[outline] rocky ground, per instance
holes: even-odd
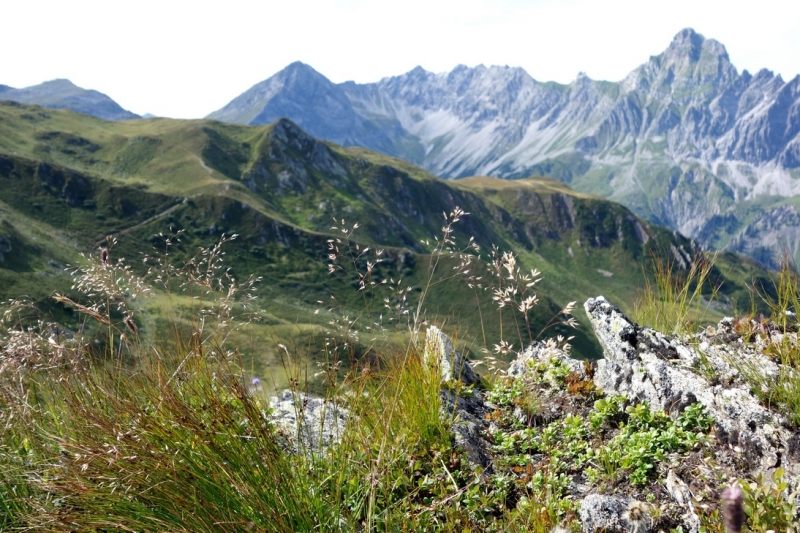
[[[483,473],[487,483],[507,483],[507,506],[524,505],[536,494],[542,508],[560,518],[564,530],[599,531],[725,532],[719,496],[726,487],[736,483],[744,488],[750,531],[783,530],[797,521],[795,496],[800,476],[800,430],[785,416],[765,406],[744,375],[749,367],[774,380],[784,369],[770,357],[770,346],[788,339],[796,342],[796,334],[751,320],[744,329],[738,321],[729,318],[693,337],[681,340],[635,324],[603,297],[590,299],[583,305],[606,355],[596,363],[571,359],[567,347],[556,342],[536,343],[517,356],[503,376],[490,382],[481,381],[439,328],[429,327],[424,357],[442,373],[442,413],[452,424],[454,444],[465,452],[470,468]],[[308,427],[320,420],[326,447],[346,425],[347,411],[327,407],[321,400],[302,397],[299,404],[286,394],[273,400],[274,420],[295,439],[305,437],[296,430],[298,413],[304,412]]]

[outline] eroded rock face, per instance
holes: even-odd
[[[280,396],[270,398],[271,420],[286,439],[293,452],[306,452],[315,453],[323,451],[340,439],[344,432],[345,426],[349,418],[349,412],[344,408],[324,399],[300,393],[295,393],[286,389]]]
[[[730,348],[700,343],[697,350],[690,344],[635,324],[604,298],[590,298],[584,305],[594,330],[604,350],[605,359],[598,361],[594,378],[596,385],[607,392],[611,391],[624,394],[634,401],[647,401],[651,407],[677,414],[693,403],[701,403],[715,421],[718,439],[742,454],[752,472],[768,471],[783,465],[791,475],[796,476],[800,471],[800,465],[782,461],[790,452],[791,435],[786,418],[763,407],[740,378],[737,372],[725,358],[724,351]],[[708,368],[719,369],[712,374],[726,378],[727,384],[714,384],[704,377],[700,364],[709,364]],[[750,353],[756,363],[767,372],[777,372],[776,365],[765,357]]]
[[[451,428],[454,435],[455,444],[466,452],[471,467],[480,467],[487,473],[492,472],[492,457],[491,446],[484,437],[487,427],[486,416],[493,410],[485,403],[485,395],[482,391],[474,390],[468,394],[458,393],[443,387],[440,393],[443,414],[447,420],[452,420]]]

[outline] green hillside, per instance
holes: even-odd
[[[218,241],[223,234],[239,234],[227,247],[226,264],[239,280],[253,274],[263,278],[257,293],[265,320],[253,330],[257,369],[275,363],[274,339],[323,338],[330,318],[344,314],[363,316],[365,299],[381,317],[385,286],[360,292],[356,281],[340,273],[328,274],[328,241],[342,234],[335,226],[361,224],[352,236],[352,245],[372,249],[356,263],[362,269],[377,248],[385,251],[372,279],[400,281],[412,287],[409,298],[414,301],[426,285],[436,236],[441,234],[442,216],[458,206],[470,214],[455,226],[456,248],[463,248],[473,236],[485,261],[494,244],[500,251],[515,251],[523,269],[539,269],[545,277],[537,289],[541,302],[533,314],[533,337],[565,303],[602,294],[630,311],[653,253],[665,256],[679,264],[695,253],[689,240],[635,218],[626,208],[598,197],[577,193],[553,179],[537,178],[508,181],[479,177],[445,182],[408,163],[359,148],[345,148],[313,139],[288,120],[254,128],[203,120],[150,119],[112,123],[70,112],[0,101],[0,297],[4,299],[26,295],[69,325],[72,310],[54,304],[49,297],[53,291],[67,292],[73,281],[64,266],[81,263],[80,253],[96,253],[108,234],[118,238],[113,257],[125,257],[141,271],[141,254],[164,248],[162,235],[180,234],[181,244],[170,249],[177,263]],[[426,297],[427,319],[446,324],[474,352],[499,341],[501,326],[506,337],[514,318],[509,308],[500,317],[485,279],[470,286],[462,278],[434,285]],[[728,305],[747,306],[746,283],[763,274],[754,264],[727,255],[719,260],[717,275]],[[169,300],[163,295],[152,298],[141,326],[156,331],[166,313],[165,305],[190,305],[178,297]],[[573,344],[585,356],[598,356],[597,347],[583,324]],[[455,264],[445,256],[436,275],[446,275]],[[329,313],[318,301],[329,302],[333,294],[338,310]],[[472,275],[484,276],[485,263],[476,265]]]

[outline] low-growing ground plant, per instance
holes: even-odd
[[[591,462],[597,465],[588,469],[589,478],[596,480],[603,479],[613,482],[620,476],[628,476],[631,483],[635,485],[645,485],[656,472],[657,463],[666,460],[669,454],[685,452],[692,449],[696,444],[703,442],[712,425],[712,419],[704,413],[704,408],[699,404],[690,405],[675,420],[665,413],[651,410],[645,401],[626,408],[627,422],[620,423],[620,431],[609,443],[590,452]]]
[[[796,510],[794,503],[797,494],[787,494],[788,485],[784,479],[784,472],[783,468],[777,468],[769,479],[760,474],[754,481],[747,483],[739,483],[744,494],[744,507],[747,518],[746,522],[750,531],[757,532],[765,532],[769,530],[790,532],[797,531]]]

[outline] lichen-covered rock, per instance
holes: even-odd
[[[343,433],[350,413],[344,408],[330,401],[301,393],[295,393],[286,389],[280,396],[270,398],[270,419],[286,439],[293,452],[302,452],[315,453],[323,451],[340,439]]]
[[[749,390],[725,357],[725,347],[700,342],[697,348],[688,343],[639,326],[631,321],[603,297],[589,299],[584,306],[597,337],[604,349],[605,359],[598,362],[594,379],[597,386],[605,390],[624,394],[634,401],[647,401],[651,407],[677,414],[689,405],[700,402],[715,421],[717,438],[723,444],[727,445],[743,458],[752,472],[766,472],[783,465],[793,478],[800,472],[800,464],[796,460],[780,461],[797,454],[787,420],[782,416],[765,408]],[[701,364],[710,365],[712,371],[725,378],[725,382],[713,383],[702,375]],[[759,354],[748,354],[767,372],[776,372],[775,365]]]
[[[455,350],[450,339],[437,326],[429,326],[426,333],[425,346],[423,352],[423,362],[427,365],[438,369],[441,374],[442,381],[460,380],[468,386],[477,383],[479,379],[470,364],[462,354]]]
[[[537,341],[529,346],[510,363],[506,374],[511,377],[518,378],[523,377],[526,373],[530,371],[532,365],[539,363],[549,363],[555,360],[567,367],[570,372],[575,372],[577,375],[585,377],[585,369],[582,361],[571,358],[568,354],[554,343],[540,342]]]
[[[454,390],[451,386],[455,381],[467,386],[478,384],[479,380],[470,363],[454,348],[451,339],[436,326],[428,326],[423,353],[423,363],[434,371],[439,372],[443,385],[440,393],[443,417],[450,421],[456,444],[465,451],[472,466],[491,470],[491,445],[483,438],[482,433],[486,427],[485,417],[491,410],[485,403],[485,397],[483,392],[474,388]]]
[[[626,516],[631,500],[627,498],[595,494],[591,494],[582,500],[579,512],[582,532],[587,533],[604,532],[609,533],[627,533],[631,531]],[[639,533],[643,533],[650,529],[639,529]]]

